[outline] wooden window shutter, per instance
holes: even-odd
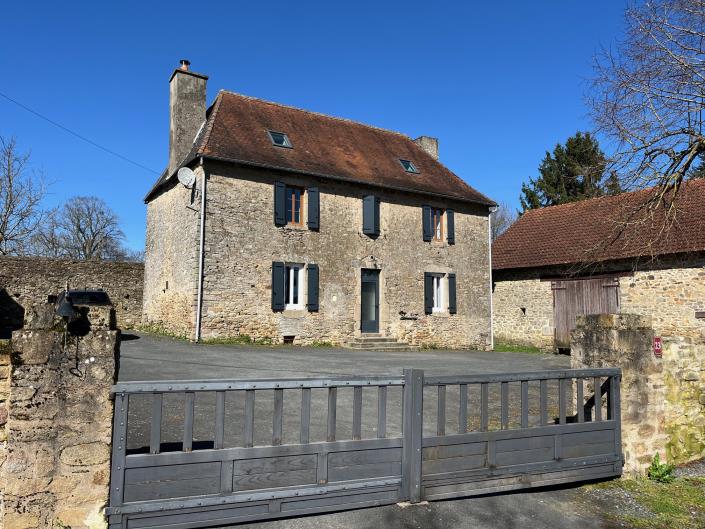
[[[286,273],[284,262],[272,262],[272,311],[283,311],[285,308],[285,295]]]
[[[450,209],[446,210],[447,234],[447,240],[448,244],[455,244],[455,239],[454,216],[454,210]]]
[[[286,187],[284,183],[277,181],[274,185],[274,222],[276,226],[282,226],[286,225]]]
[[[369,194],[368,196],[363,197],[363,233],[370,236],[378,236],[380,229],[380,211],[379,206],[380,202],[378,198]]]
[[[307,267],[307,291],[308,295],[307,306],[308,311],[313,312],[317,312],[319,309],[319,268],[317,264],[309,264]]]
[[[430,206],[424,205],[422,208],[422,218],[423,236],[423,240],[428,242],[432,240],[433,236],[432,221],[432,211]]]
[[[433,311],[433,275],[430,273],[424,273],[424,310],[425,314],[431,314]]]
[[[450,314],[457,314],[456,288],[456,274],[452,273],[448,273],[448,310]]]
[[[308,210],[307,221],[307,225],[310,230],[318,230],[320,226],[320,197],[318,187],[309,187],[307,191]]]

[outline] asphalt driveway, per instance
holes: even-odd
[[[121,345],[120,381],[149,380],[171,380],[309,377],[366,374],[399,374],[403,368],[419,368],[430,374],[488,373],[561,369],[569,367],[569,357],[539,354],[456,351],[371,352],[332,348],[276,347],[217,345],[200,345],[143,334],[126,335]],[[240,525],[239,528],[282,529],[440,528],[467,528],[508,529],[521,527],[602,529],[615,527],[584,501],[584,496],[575,486],[537,491],[493,495],[407,506],[396,505],[268,522]],[[128,422],[132,430],[128,444],[133,449],[147,445],[149,405],[146,401],[141,405],[136,402]],[[206,442],[212,438],[213,402],[197,398],[194,440]],[[181,435],[182,418],[180,403],[164,401],[163,440],[177,442]],[[226,406],[226,445],[239,446],[238,430],[242,420],[242,403],[229,394]],[[266,444],[271,431],[271,402],[258,396],[254,444]],[[284,442],[294,442],[298,433],[298,398],[285,394]],[[325,435],[325,394],[312,395],[312,442]],[[365,392],[363,411],[363,437],[373,437],[376,423],[376,395]],[[349,438],[350,397],[339,393],[339,439]],[[388,409],[389,437],[399,431],[401,395],[389,394]],[[429,395],[428,410],[435,411],[434,396]],[[453,412],[449,409],[449,430],[453,430],[452,422]],[[452,405],[454,397],[449,391],[448,406]],[[317,423],[313,416],[318,412],[322,419]],[[431,418],[429,428],[436,427]]]

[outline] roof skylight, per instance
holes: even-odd
[[[268,131],[272,144],[279,147],[292,148],[293,147],[289,139],[287,134],[280,132],[271,131]]]
[[[401,159],[399,160],[402,166],[405,170],[406,171],[410,173],[414,173],[418,174],[420,172],[412,161],[408,160]]]

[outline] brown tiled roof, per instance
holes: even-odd
[[[667,215],[665,206],[649,207],[656,192],[653,188],[607,197],[603,197],[528,211],[493,243],[492,254],[493,269],[498,270],[590,263],[691,252],[705,251],[705,179],[688,181],[682,186],[673,202],[672,215]]]
[[[436,195],[491,206],[494,202],[474,189],[427,153],[408,136],[348,120],[324,115],[221,90],[210,110],[207,122],[184,164],[199,156],[250,165],[272,168],[407,191]],[[292,149],[273,146],[268,134],[269,130],[286,133],[293,145]],[[419,170],[419,174],[407,173],[401,165],[398,159],[410,159]],[[162,175],[145,199],[149,200],[159,186],[174,175]]]

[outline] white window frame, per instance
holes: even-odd
[[[447,284],[445,280],[445,274],[432,274],[433,288],[433,301],[432,312],[435,313],[446,312],[447,308],[446,302],[447,296],[446,294]]]
[[[285,295],[285,310],[303,310],[304,306],[304,294],[305,290],[304,285],[304,273],[305,265],[300,263],[285,263],[285,278],[286,282]],[[294,303],[294,296],[295,284],[297,284],[298,290],[298,298],[297,303]]]

